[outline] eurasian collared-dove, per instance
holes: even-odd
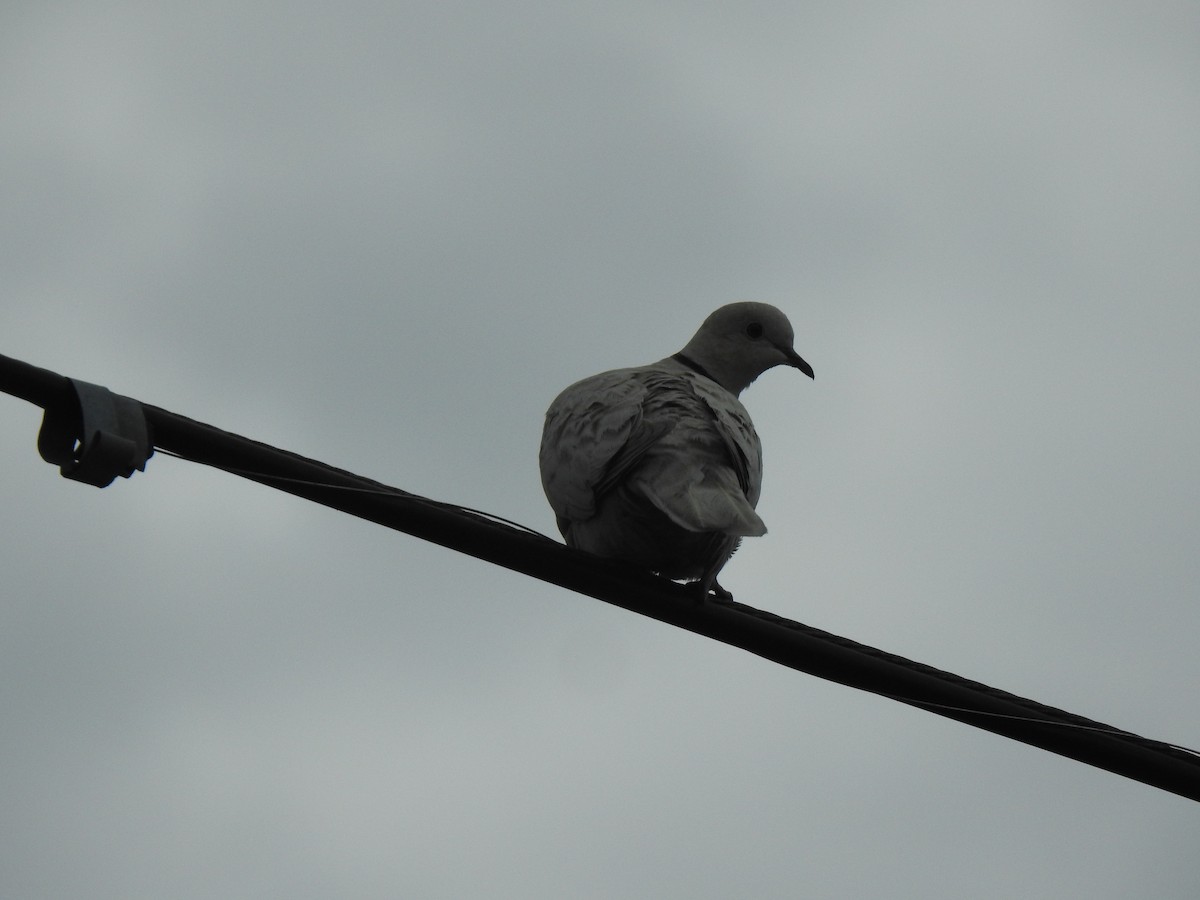
[[[606,372],[572,384],[555,399],[547,413],[540,450],[542,484],[568,546],[643,566],[672,579],[698,580],[702,599],[711,589],[722,599],[730,596],[715,579],[744,536],[762,536],[767,528],[755,511],[761,488],[761,443],[738,396],[760,373],[778,365],[791,365],[813,378],[813,369],[793,350],[793,330],[784,313],[766,303],[742,302],[723,306],[711,314],[681,352],[649,365]]]

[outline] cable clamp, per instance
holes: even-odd
[[[144,471],[146,462],[153,453],[148,424],[140,403],[130,398],[114,394],[105,387],[67,378],[72,389],[62,402],[47,406],[38,438],[38,451],[45,461],[59,466],[64,477],[104,488],[118,476],[129,478],[136,471]]]

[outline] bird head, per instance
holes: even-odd
[[[681,352],[705,370],[715,380],[736,396],[766,370],[781,365],[797,368],[811,378],[816,378],[812,368],[795,350],[793,329],[786,316],[778,309],[768,304],[755,302],[739,302],[720,307],[711,314]]]

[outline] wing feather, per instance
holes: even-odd
[[[566,388],[551,405],[546,416],[539,457],[543,487],[551,506],[559,518],[575,521],[585,520],[595,513],[597,498],[611,488],[638,460],[656,439],[655,434],[642,428],[646,386],[634,376],[636,371],[626,369],[607,372],[585,379]]]
[[[748,413],[739,400],[727,391],[707,379],[697,378],[693,388],[711,411],[719,433],[726,445],[731,463],[737,475],[739,484],[751,505],[756,506],[761,493],[762,469],[762,454],[761,443]]]

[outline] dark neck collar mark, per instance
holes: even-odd
[[[682,352],[674,353],[671,358],[677,361],[701,375],[715,382],[716,380],[706,369],[687,356]]]

